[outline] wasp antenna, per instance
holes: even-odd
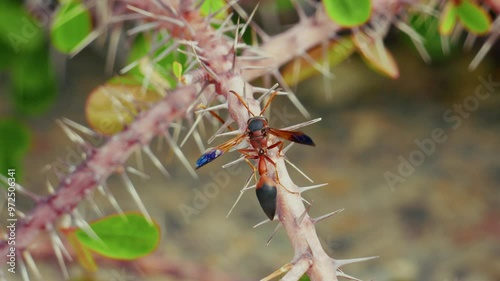
[[[120,175],[121,179],[124,184],[126,189],[132,197],[134,201],[143,215],[145,216],[149,224],[153,223],[152,219],[140,197],[132,182],[128,176],[126,172],[121,172]]]
[[[259,115],[262,115],[266,110],[268,108],[272,101],[275,97],[277,95],[278,91],[273,91],[273,92],[269,98],[267,102],[263,108]]]
[[[287,93],[279,91],[279,90],[281,90],[276,88],[280,85],[277,83],[275,83],[272,87],[268,89],[266,88],[262,88],[254,87],[254,92],[259,92],[264,93],[257,99],[259,103],[260,102],[269,94],[276,90],[278,90],[278,95],[279,94],[284,95],[282,94],[287,94]]]
[[[282,224],[277,224],[277,225],[274,230],[270,237],[266,243],[265,246],[267,247],[270,243],[279,229],[280,229],[281,225]]]
[[[253,117],[255,117],[255,116],[250,110],[248,106],[241,96],[234,91],[233,90],[229,90],[229,92],[233,94],[247,110],[249,114]]]
[[[351,259],[346,259],[338,260],[334,259],[333,262],[335,268],[337,269],[343,266],[354,263],[362,262],[374,259],[380,257],[378,256],[373,256],[371,257],[367,257]]]
[[[332,212],[316,218],[312,219],[313,223],[315,223],[315,224],[336,214],[341,212],[344,211],[344,208],[337,210]]]

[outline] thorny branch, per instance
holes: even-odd
[[[124,163],[133,152],[140,149],[149,151],[148,144],[156,136],[163,136],[173,122],[186,117],[188,108],[192,108],[197,101],[197,94],[205,83],[212,85],[203,89],[202,96],[209,96],[214,92],[225,97],[231,118],[237,123],[240,131],[244,131],[249,116],[247,111],[229,91],[231,90],[241,94],[253,112],[260,112],[260,106],[253,96],[254,91],[250,81],[263,75],[272,74],[285,89],[278,68],[291,60],[304,54],[308,49],[333,39],[339,28],[327,18],[320,7],[313,16],[305,17],[302,13],[301,22],[284,33],[272,37],[261,34],[264,41],[259,47],[248,47],[241,56],[255,56],[256,60],[244,60],[238,57],[233,65],[234,52],[239,43],[214,30],[208,23],[210,19],[202,18],[194,7],[194,1],[169,2],[161,1],[142,2],[133,0],[111,2],[116,6],[113,10],[116,14],[110,15],[110,21],[123,14],[134,13],[148,22],[158,22],[157,27],[169,31],[174,41],[189,45],[200,67],[185,75],[183,80],[190,85],[180,87],[168,93],[164,99],[139,115],[126,129],[112,137],[100,148],[88,147],[86,158],[76,169],[64,177],[52,195],[37,199],[36,207],[18,222],[16,246],[19,253],[27,251],[42,231],[49,231],[53,238],[55,251],[61,252],[62,247],[57,232],[54,230],[58,220],[63,214],[72,214],[77,206],[93,188],[105,184],[108,177],[115,173],[123,173]],[[299,187],[294,184],[288,174],[283,156],[277,154],[277,149],[273,149],[268,154],[276,164],[276,171],[273,165],[268,165],[269,175],[275,179],[278,172],[280,184],[296,194],[288,192],[283,188],[278,188],[277,217],[287,233],[295,253],[282,280],[297,280],[306,272],[312,280],[337,280],[338,276],[352,278],[338,269],[344,265],[369,259],[335,260],[327,255],[323,249],[315,230],[315,223],[335,213],[315,219],[309,217],[301,199]],[[399,13],[403,5],[409,5],[416,1],[378,0],[373,2],[373,18],[382,13]],[[7,240],[0,240],[0,264],[5,265],[8,248]],[[293,100],[293,93],[289,93]]]

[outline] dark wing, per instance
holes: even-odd
[[[315,146],[315,145],[312,139],[301,131],[290,131],[282,130],[271,128],[269,128],[269,132],[274,135],[280,138],[284,139],[301,144],[313,146]]]
[[[222,144],[208,151],[201,156],[200,157],[196,162],[196,169],[197,169],[209,163],[224,153],[228,151],[239,144],[244,140],[246,135],[244,134],[241,135],[229,140]]]

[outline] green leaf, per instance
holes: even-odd
[[[445,6],[441,15],[439,25],[439,33],[444,36],[446,36],[450,35],[454,28],[456,24],[457,18],[457,10],[455,6],[452,2],[448,2]]]
[[[173,61],[173,67],[172,65],[173,69],[174,75],[177,79],[180,79],[182,75],[183,69],[182,64],[178,63],[180,62],[175,61],[174,63]]]
[[[150,224],[146,218],[142,214],[136,213],[126,213],[125,218],[119,215],[115,215],[109,216],[94,222],[89,223],[92,229],[101,240],[95,240],[88,236],[83,230],[77,230],[76,234],[79,240],[84,246],[89,248],[93,251],[103,256],[115,259],[130,260],[138,258],[149,254],[156,249],[160,239],[160,230],[158,225],[154,222]]]
[[[300,281],[310,281],[310,279],[306,274],[302,276],[299,280]]]
[[[20,1],[16,4],[12,1],[4,1],[0,1],[0,42],[9,47],[14,53],[18,54],[21,52],[30,51],[39,48],[44,43],[44,34],[41,26],[23,9],[22,2]]]
[[[227,10],[220,10],[227,4],[225,0],[205,0],[200,8],[200,14],[203,16],[207,16],[212,14],[218,11],[220,11],[216,16],[215,14],[215,18],[224,20],[227,15]]]
[[[64,53],[71,53],[90,33],[92,29],[91,17],[89,12],[83,3],[79,3],[78,1],[70,1],[63,3],[55,15],[53,23],[51,27],[51,37],[53,45],[59,50]]]
[[[15,169],[16,172],[15,177],[18,182],[22,177],[22,167],[21,163],[23,158],[26,154],[30,146],[31,136],[28,128],[18,121],[11,119],[0,119],[0,173],[6,175],[8,169]]]
[[[371,0],[323,0],[323,4],[328,15],[333,21],[343,27],[353,27],[361,25],[365,23],[369,19],[371,12]]]
[[[409,16],[409,23],[412,28],[419,34],[423,37],[423,46],[430,56],[432,63],[437,63],[449,59],[451,55],[455,54],[459,52],[461,48],[458,44],[462,44],[458,41],[449,41],[449,53],[443,51],[442,41],[441,39],[442,35],[439,30],[440,26],[440,21],[443,19],[439,19],[433,16],[429,16],[423,17],[419,12]],[[416,50],[414,43],[411,41],[409,36],[405,34],[404,36],[405,40],[412,48]]]
[[[472,33],[477,34],[483,34],[487,33],[490,29],[491,25],[491,19],[489,14],[481,7],[476,3],[469,0],[462,0],[456,7],[458,18],[461,23],[467,29]]]
[[[55,72],[51,63],[48,49],[44,48],[32,53],[25,54],[19,57],[12,69],[12,97],[14,104],[18,110],[27,114],[34,115],[45,112],[54,103],[57,92],[56,85]]]

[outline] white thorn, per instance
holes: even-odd
[[[304,106],[298,99],[291,89],[286,83],[284,79],[277,69],[272,74],[285,90],[285,91],[289,93],[288,97],[289,97],[290,100],[303,116],[310,119],[310,115]]]
[[[92,136],[100,136],[99,134],[87,127],[80,124],[65,117],[62,117],[61,120],[69,126],[73,127],[74,128],[87,135]]]
[[[145,216],[148,221],[149,224],[152,224],[152,219],[147,210],[139,195],[130,179],[126,173],[127,172],[122,172],[121,171],[120,176],[127,190],[132,197],[134,201],[143,215]]]
[[[337,269],[343,266],[354,263],[362,262],[374,259],[380,257],[378,256],[371,256],[373,257],[368,257],[349,259],[344,259],[340,260],[334,259],[333,262],[335,269]]]
[[[323,184],[311,185],[312,186],[299,187],[299,192],[302,193],[309,190],[322,187],[327,185],[330,183],[321,183]]]
[[[340,270],[337,270],[336,273],[337,276],[356,281],[363,281],[359,279],[352,276],[346,274]]]
[[[256,228],[272,221],[269,219],[267,219],[263,221],[258,223],[259,224],[254,225],[253,228]]]
[[[156,57],[152,60],[153,64],[155,64],[159,62],[159,61],[163,59],[173,51],[177,49],[179,45],[178,43],[173,43],[173,44],[163,51]]]
[[[184,23],[181,21],[170,17],[164,16],[159,16],[145,10],[135,7],[131,5],[126,5],[126,9],[127,8],[133,11],[151,18],[157,19],[172,23],[177,25],[180,27],[184,27]]]
[[[30,281],[29,275],[25,264],[22,256],[18,260],[19,264],[19,268],[23,281]]]
[[[313,59],[307,52],[303,52],[300,56],[311,65],[315,69],[319,72],[324,76],[330,79],[334,79],[335,78],[333,74],[327,69],[323,68],[323,65],[320,64]]]
[[[289,262],[291,263],[288,263],[283,266],[269,275],[259,281],[268,281],[272,280],[286,272],[287,272],[293,267],[293,263]]]
[[[257,3],[257,4],[250,15],[246,20],[246,22],[242,29],[241,30],[240,35],[241,33],[240,39],[243,36],[248,26],[251,22],[259,6],[260,2]]]
[[[492,32],[491,31],[490,35],[483,44],[483,45],[469,66],[469,70],[474,70],[479,64],[489,51],[494,44],[497,39],[500,35],[500,16],[498,16],[493,23],[491,28]]]
[[[203,115],[198,115],[195,120],[195,121],[192,125],[190,129],[184,138],[180,145],[180,147],[184,147],[183,146],[189,137],[194,131],[199,122],[202,120]]]
[[[285,155],[288,151],[294,144],[294,142],[290,142],[282,151],[282,155]]]
[[[150,22],[148,23],[142,24],[130,29],[127,31],[127,35],[129,36],[152,29],[156,28],[160,25],[159,24],[158,22]]]
[[[222,109],[227,109],[228,107],[227,103],[223,103],[221,104],[207,108],[196,110],[195,113],[202,113],[210,111],[214,111]]]
[[[104,246],[105,244],[100,237],[96,234],[92,228],[83,217],[76,208],[72,213],[73,219],[74,217],[75,224],[91,238],[94,240],[98,241],[100,243]]]
[[[230,136],[234,136],[242,134],[240,133],[242,132],[238,131],[234,130],[236,131],[225,132],[227,133],[222,133],[215,135],[216,138]]]
[[[270,243],[274,237],[277,232],[280,228],[282,224],[280,222],[275,228],[273,232],[268,240],[265,245],[267,247]]]
[[[27,265],[30,269],[37,279],[41,280],[42,278],[42,276],[32,256],[30,252],[26,250],[26,251],[23,252],[23,257]]]
[[[257,100],[259,103],[268,95],[275,91],[279,84],[277,83],[276,82],[273,86],[263,93],[264,94],[260,96]],[[284,93],[287,95],[289,94],[285,92],[281,92]]]
[[[215,136],[219,134],[223,131],[228,128],[233,121],[233,120],[230,116],[225,122],[214,134],[207,142],[209,144],[217,137]]]
[[[198,176],[183,153],[177,145],[172,139],[170,135],[167,133],[164,134],[165,138],[176,155],[191,175],[191,176],[197,180]]]
[[[296,170],[303,176],[312,183],[315,182],[309,177],[301,170],[294,164],[286,158],[284,158],[285,162],[286,162]]]
[[[254,174],[255,173],[252,173],[246,183],[244,187],[241,189],[239,194],[235,202],[231,208],[226,216],[226,220],[232,212],[235,207],[241,198],[243,194],[245,191],[251,189],[248,187],[252,178]]]
[[[243,156],[235,160],[230,162],[223,165],[222,164],[222,168],[224,168],[224,169],[232,166],[240,162],[244,161],[245,157]]]
[[[315,119],[304,122],[291,126],[284,128],[281,129],[284,130],[296,130],[303,127],[308,126],[312,124],[316,123],[322,120],[322,118],[315,118]]]
[[[85,143],[84,139],[77,134],[66,125],[62,120],[58,119],[57,118],[56,123],[60,126],[71,141],[76,143],[80,145],[84,145]]]
[[[153,153],[149,147],[150,146],[144,145],[142,148],[143,152],[148,156],[153,163],[160,171],[165,177],[169,178],[170,176],[170,175],[166,169],[164,167],[161,162]]]
[[[86,197],[89,202],[89,203],[96,214],[100,217],[104,216],[103,215],[103,214],[100,210],[97,204],[91,194],[88,194]]]
[[[59,237],[53,228],[53,227],[49,226],[51,228],[47,227],[48,231],[49,229],[52,246],[53,249],[57,260],[63,274],[63,276],[65,280],[69,280],[69,273],[67,269],[66,265],[64,261],[63,252],[67,253],[67,252],[62,243]]]
[[[149,179],[150,177],[149,175],[139,170],[129,166],[126,169],[127,171],[144,179]],[[139,151],[138,149],[137,151]]]
[[[121,217],[126,219],[124,212],[119,205],[119,204],[114,196],[110,190],[105,182],[101,183],[102,184],[98,186],[98,190],[100,191],[102,195],[108,199],[110,203],[117,212],[118,213],[119,213]]]
[[[316,218],[312,219],[313,223],[317,223],[332,216],[345,210],[344,208],[337,210],[332,212]]]

